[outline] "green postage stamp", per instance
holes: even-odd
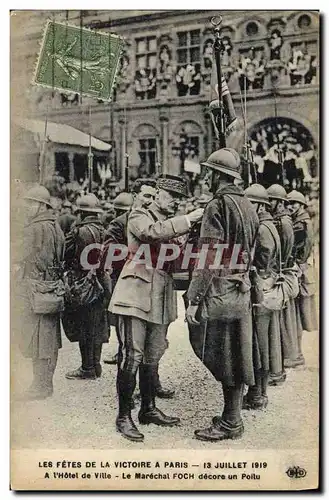
[[[35,74],[34,83],[45,87],[52,88],[66,92],[72,92],[104,100],[110,100],[118,68],[123,45],[123,39],[116,35],[61,23],[48,21],[46,27]]]

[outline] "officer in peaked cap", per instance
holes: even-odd
[[[253,303],[253,316],[252,314],[255,348],[254,353],[259,352],[260,356],[254,356],[255,378],[255,386],[250,386],[247,394],[244,398],[243,408],[260,410],[266,407],[268,403],[267,388],[270,372],[279,374],[282,370],[282,358],[280,332],[279,315],[278,311],[269,309],[262,303]],[[275,285],[275,278],[279,272],[280,238],[271,215],[268,210],[271,206],[266,188],[259,184],[253,184],[245,190],[245,194],[256,209],[259,221],[259,228],[256,239],[253,263],[258,273],[259,280],[265,290],[269,290],[269,284]]]
[[[125,438],[134,441],[143,441],[144,436],[137,428],[131,417],[131,400],[136,384],[136,374],[139,367],[141,407],[138,417],[140,424],[153,424],[170,427],[179,423],[179,418],[166,415],[155,406],[155,399],[158,376],[158,364],[167,347],[166,337],[169,324],[177,318],[177,300],[169,267],[159,266],[157,260],[162,242],[167,242],[190,231],[191,224],[202,218],[203,209],[197,209],[187,215],[175,215],[179,201],[182,197],[187,196],[187,183],[179,177],[171,175],[163,175],[157,180],[155,200],[146,208],[141,207],[132,210],[129,214],[127,228],[127,240],[130,254],[122,270],[113,293],[109,310],[118,316],[119,342],[120,340],[117,383],[119,406],[119,411],[116,421],[116,428]],[[147,247],[152,262],[148,261],[147,257],[136,264],[135,260],[140,249]]]
[[[207,441],[219,441],[227,439],[236,439],[242,436],[244,429],[241,413],[243,389],[244,385],[255,385],[252,349],[252,330],[250,326],[250,284],[247,270],[251,262],[251,253],[258,227],[258,219],[254,209],[240,187],[234,184],[235,179],[242,179],[239,171],[240,161],[238,153],[231,148],[223,148],[212,153],[202,165],[207,167],[206,182],[211,183],[209,187],[214,196],[205,208],[201,228],[199,246],[206,242],[209,246],[207,262],[215,265],[217,243],[226,245],[231,252],[236,245],[240,246],[245,272],[230,267],[230,263],[218,265],[216,269],[211,269],[208,264],[202,269],[195,269],[192,278],[187,295],[189,305],[186,315],[189,326],[191,344],[195,352],[217,381],[221,381],[224,395],[224,409],[221,416],[214,416],[211,426],[195,431],[196,439]],[[213,297],[224,297],[225,304],[219,313],[216,305],[209,309]],[[230,289],[226,280],[228,273],[230,278],[237,280]]]

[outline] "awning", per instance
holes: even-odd
[[[46,138],[51,142],[62,144],[77,145],[87,148],[89,147],[89,135],[69,125],[48,121],[47,123]],[[39,120],[25,120],[16,123],[21,127],[35,134],[38,134],[41,141],[44,139],[45,129],[45,121]],[[103,151],[107,151],[111,150],[111,145],[92,136],[91,139],[91,147],[97,150]]]

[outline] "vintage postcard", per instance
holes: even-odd
[[[14,10],[10,12],[11,40],[11,490],[205,491],[316,490],[319,486],[319,246],[319,176],[320,12],[309,10],[212,11],[208,10]]]

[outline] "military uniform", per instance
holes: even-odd
[[[243,432],[243,424],[241,414],[243,384],[255,385],[254,374],[250,300],[250,284],[247,276],[241,279],[241,289],[231,278],[239,279],[241,271],[230,267],[230,255],[223,269],[213,270],[207,266],[203,269],[195,269],[187,295],[190,302],[187,318],[190,323],[190,340],[194,351],[217,380],[222,382],[224,397],[224,410],[221,417],[215,417],[212,427],[195,431],[196,438],[211,441],[240,437]],[[250,263],[251,253],[258,227],[258,218],[250,202],[241,189],[233,184],[234,177],[241,180],[239,172],[239,158],[236,152],[227,147],[213,153],[203,165],[211,169],[227,174],[227,180],[223,186],[219,185],[212,201],[206,206],[202,221],[199,246],[207,242],[211,246],[218,243],[228,244],[229,255],[235,245],[240,245],[241,255],[248,256],[244,261],[245,272]],[[232,311],[241,303],[245,304],[243,315],[238,319],[209,318],[205,322],[203,314],[203,304],[208,304],[211,297],[224,297],[230,289],[234,298],[228,307]],[[193,318],[188,317],[190,308],[198,305],[201,312],[201,327],[193,326]]]
[[[280,335],[279,316],[278,311],[267,308],[261,303],[253,304],[253,329],[255,379],[256,385],[249,387],[248,393],[244,399],[244,407],[248,409],[261,409],[266,407],[268,402],[267,391],[268,378],[269,372],[279,374],[282,370],[282,357]],[[257,234],[253,264],[257,270],[262,290],[270,290],[274,285],[278,276],[280,245],[280,239],[272,218],[271,214],[265,210],[257,210],[259,221],[259,228]],[[255,184],[246,189],[245,194],[251,202],[265,206],[269,204],[267,192],[263,186]]]
[[[117,383],[119,398],[119,414],[117,420],[117,430],[129,439],[141,441],[144,437],[137,429],[131,419],[130,408],[130,400],[136,384],[136,373],[139,366],[140,387],[142,403],[139,419],[141,423],[146,423],[150,414],[150,421],[162,425],[175,425],[180,419],[168,417],[154,406],[155,387],[157,376],[157,366],[167,346],[166,337],[169,324],[177,318],[177,300],[170,269],[157,269],[155,260],[153,265],[133,262],[141,245],[146,245],[152,258],[157,258],[161,243],[168,242],[177,236],[187,233],[190,228],[189,218],[185,215],[168,218],[155,201],[148,209],[140,208],[133,209],[128,217],[127,236],[129,253],[114,290],[109,308],[112,313],[119,316],[119,334],[120,338],[118,376]],[[181,195],[187,195],[186,185],[179,177],[167,176],[158,181],[158,188]]]
[[[28,395],[32,399],[42,399],[53,394],[53,376],[57,362],[58,350],[61,346],[60,319],[60,313],[52,314],[35,314],[31,306],[29,290],[29,279],[48,282],[61,278],[60,267],[63,260],[64,244],[64,235],[57,222],[56,217],[52,210],[46,210],[35,215],[24,228],[24,237],[21,249],[23,253],[21,257],[21,278],[19,282],[18,298],[19,326],[20,333],[19,338],[19,344],[24,357],[32,358],[33,368],[33,383]],[[27,200],[35,201],[50,206],[50,195],[46,188],[38,186],[29,191],[26,196]]]
[[[75,309],[66,308],[62,318],[64,330],[71,341],[78,341],[82,360],[81,367],[66,374],[66,378],[73,379],[93,379],[100,377],[102,370],[100,362],[102,348],[102,344],[109,341],[106,309],[110,298],[105,293],[91,304],[82,305]],[[83,268],[80,259],[81,254],[88,245],[103,243],[104,229],[96,214],[102,212],[98,205],[98,200],[92,199],[90,195],[86,195],[79,200],[78,210],[86,215],[81,222],[77,223],[72,232],[68,234],[66,240],[65,261],[66,267],[72,274],[72,280],[78,280],[86,276],[89,271]],[[97,279],[103,284],[103,270],[96,270]],[[95,255],[96,263],[99,256]]]
[[[293,298],[289,298],[280,314],[280,319],[281,339],[284,365],[288,366],[296,360],[297,356],[297,324],[295,308],[295,303]],[[276,208],[272,213],[274,222],[280,237],[281,247],[281,269],[283,273],[290,273],[294,263],[292,257],[294,242],[294,232],[291,218],[287,209],[279,203]],[[268,192],[269,198],[285,203],[287,199],[287,195],[285,190],[282,186],[274,184],[268,188]],[[281,376],[273,374],[271,383],[277,384],[276,379],[280,384],[285,378],[284,367]]]
[[[293,190],[287,197],[290,202],[299,202],[300,206],[297,211],[292,214],[295,243],[293,253],[294,260],[300,269],[300,291],[298,296],[295,300],[297,327],[298,353],[298,358],[304,364],[304,359],[302,351],[302,334],[303,330],[310,331],[317,329],[317,323],[315,299],[316,288],[312,255],[313,242],[313,232],[312,223],[309,215],[305,208],[306,206],[306,201],[302,193]]]

